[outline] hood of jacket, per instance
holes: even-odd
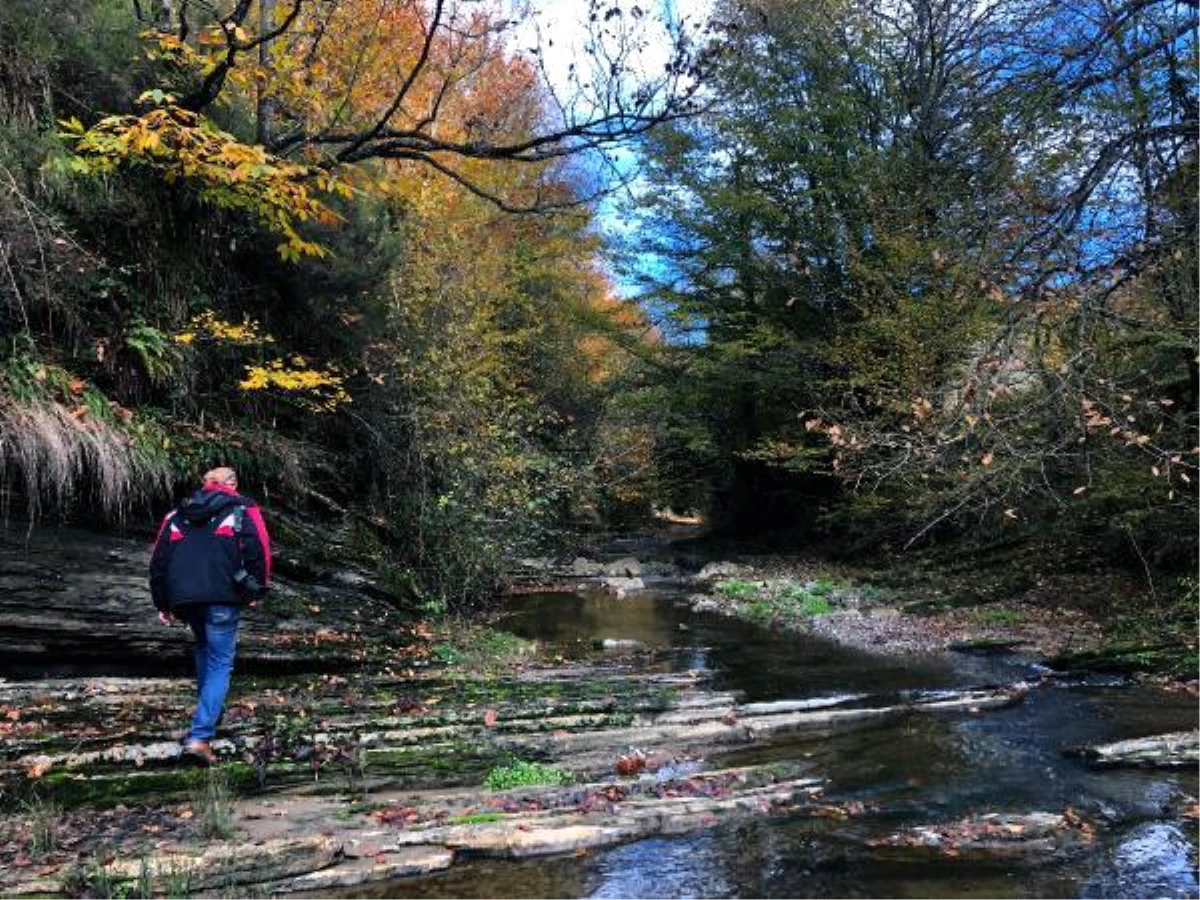
[[[194,526],[205,525],[222,512],[245,501],[240,495],[226,490],[219,490],[206,487],[197,491],[179,507],[179,513],[188,523]]]

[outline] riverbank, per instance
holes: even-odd
[[[985,547],[950,547],[911,556],[864,559],[850,563],[827,553],[783,554],[733,542],[714,541],[677,526],[642,539],[617,542],[572,559],[530,561],[516,583],[521,589],[601,589],[619,598],[637,591],[683,591],[692,610],[729,616],[771,629],[815,634],[867,652],[898,657],[936,653],[1018,652],[1057,668],[1133,673],[1195,685],[1198,664],[1194,606],[1186,579],[1155,587],[1142,577],[1053,544],[1037,545],[1016,542]]]
[[[865,651],[890,655],[926,654],[950,651],[1016,650],[1045,658],[1098,650],[1107,640],[1104,626],[1079,609],[1050,609],[1021,597],[977,607],[943,608],[890,591],[825,560],[774,558],[709,565],[702,571],[689,598],[693,609],[738,617],[770,627],[810,632]]]

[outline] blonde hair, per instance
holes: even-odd
[[[232,468],[226,467],[217,467],[207,472],[203,477],[203,482],[207,484],[213,482],[232,486],[236,484],[238,479],[236,473]]]

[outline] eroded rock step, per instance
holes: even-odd
[[[330,677],[300,686],[300,694],[269,688],[246,694],[230,706],[228,736],[214,742],[234,790],[328,791],[478,784],[488,769],[516,757],[553,763],[589,779],[612,772],[615,756],[631,747],[690,760],[793,735],[820,736],[889,723],[913,714],[972,714],[1020,702],[1028,688],[1023,685],[914,695],[901,701],[857,695],[742,704],[735,695],[707,690],[698,681],[646,675],[636,681],[558,680],[539,684],[525,679],[479,681],[428,679],[397,683],[368,693],[368,686]],[[180,768],[181,748],[168,732],[186,720],[190,703],[186,681],[112,679],[4,685],[0,690],[6,730],[0,780],[12,792],[31,782],[69,802],[113,803],[151,796],[170,797],[192,789],[194,774]]]

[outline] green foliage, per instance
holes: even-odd
[[[434,659],[446,665],[457,666],[462,664],[464,657],[462,653],[450,644],[440,643],[434,645],[431,651]]]
[[[483,785],[489,790],[498,791],[516,788],[544,785],[571,785],[576,780],[571,772],[557,767],[537,762],[531,762],[515,759],[508,765],[494,768],[488,772]]]
[[[140,320],[134,320],[125,337],[126,346],[135,353],[142,367],[153,384],[160,385],[169,381],[175,373],[179,363],[178,354],[163,331]]]
[[[388,338],[371,363],[382,386],[359,407],[387,437],[370,463],[390,484],[403,485],[383,512],[406,539],[401,568],[410,573],[431,612],[466,609],[492,593],[506,559],[554,547],[596,489],[588,461],[589,435],[584,431],[599,413],[599,397],[579,365],[576,341],[585,331],[573,319],[572,308],[586,299],[588,286],[563,268],[567,236],[578,236],[578,221],[539,224],[534,234],[507,235],[496,215],[471,202],[462,214],[468,219],[457,232],[434,237],[433,225],[414,215],[408,227],[421,234],[419,250],[398,263],[391,276],[396,292],[385,308]],[[506,255],[483,258],[474,255],[477,244],[503,241]],[[526,258],[541,241],[552,242],[549,255],[536,266]]]
[[[632,263],[664,324],[668,344],[632,391],[654,436],[659,485],[705,494],[716,528],[781,536],[815,530],[852,548],[901,547],[971,533],[996,537],[1062,530],[1152,578],[1195,569],[1197,326],[1195,77],[1172,81],[1183,60],[1196,59],[1194,13],[1120,5],[1096,18],[1082,8],[1026,16],[1021,5],[911,4],[884,12],[868,4],[817,3],[728,6],[737,28],[712,86],[719,105],[648,138],[650,186],[638,206]],[[1136,53],[1140,70],[1118,78],[1114,61]],[[1156,152],[1132,151],[1154,122]],[[997,79],[1001,59],[1028,74]],[[1076,135],[1067,147],[1054,137],[1068,120]],[[1034,63],[1023,48],[1031,43],[1045,50]],[[1177,37],[1158,43],[1155,28]]]
[[[601,305],[608,289],[589,262],[597,247],[584,211],[529,219],[508,217],[464,191],[427,193],[399,164],[335,176],[306,158],[282,159],[249,142],[256,111],[238,87],[201,115],[177,101],[196,86],[195,47],[162,33],[141,53],[136,5],[117,0],[85,4],[15,2],[0,9],[0,225],[6,274],[0,286],[0,471],[33,516],[64,511],[74,502],[113,517],[159,505],[216,463],[232,465],[255,494],[311,505],[323,515],[376,522],[379,544],[364,555],[430,616],[482,604],[492,596],[507,558],[558,546],[602,508],[600,472],[613,487],[627,450],[624,440],[601,441],[597,429],[607,397],[599,382],[620,367],[615,339],[633,335]],[[568,195],[570,175],[539,166],[536,173],[505,176],[540,191],[559,176]]]
[[[793,584],[781,588],[749,603],[745,609],[746,616],[754,621],[769,623],[778,621],[793,624],[815,616],[830,614],[833,608],[824,590],[819,593],[815,589]]]

